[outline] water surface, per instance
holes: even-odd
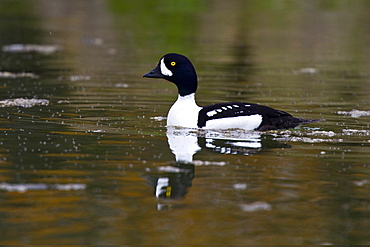
[[[120,1],[65,2],[45,0],[23,1],[1,1],[0,16],[0,90],[1,103],[5,100],[34,99],[31,105],[1,105],[0,112],[0,244],[243,244],[369,244],[370,209],[369,86],[369,5],[367,1],[220,1]],[[200,105],[229,101],[258,103],[289,112],[298,117],[326,120],[292,130],[272,132],[206,131],[167,129],[165,117],[177,94],[175,86],[165,80],[147,80],[141,76],[152,69],[162,55],[169,52],[186,54],[194,62],[200,81],[197,98]]]

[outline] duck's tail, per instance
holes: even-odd
[[[256,130],[260,131],[273,130],[278,130],[289,129],[294,128],[302,124],[312,123],[315,122],[324,121],[324,119],[307,119],[297,118],[290,115],[286,116],[276,118],[272,118],[260,125]]]
[[[299,124],[304,124],[316,122],[325,121],[325,119],[308,119],[298,118]]]

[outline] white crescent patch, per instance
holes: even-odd
[[[238,129],[253,130],[259,127],[262,122],[262,116],[258,114],[253,114],[255,115],[244,116],[221,118],[208,120],[206,123],[205,129]],[[213,114],[212,110],[211,112],[207,112],[212,114]]]
[[[164,58],[162,58],[160,64],[160,69],[162,74],[167,76],[171,76],[173,75],[171,71],[167,68],[164,62]]]

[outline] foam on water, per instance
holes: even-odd
[[[2,51],[5,52],[15,53],[34,52],[46,55],[52,54],[58,51],[62,50],[62,48],[60,46],[56,45],[47,45],[29,44],[9,44],[11,45],[6,45],[2,47]]]
[[[17,106],[21,107],[28,108],[35,106],[48,106],[49,104],[49,100],[45,99],[30,99],[18,98],[16,99],[9,99],[1,100],[0,103],[0,107],[12,107]]]
[[[366,111],[353,109],[352,110],[347,112],[348,111],[339,111],[336,113],[344,115],[348,115],[354,118],[356,118],[366,116],[370,116],[370,111]]]
[[[64,191],[75,190],[85,190],[86,188],[86,184],[51,184],[35,183],[15,184],[8,183],[2,182],[4,183],[0,183],[0,190],[2,190],[12,192],[14,191],[23,193],[32,190],[60,190]]]

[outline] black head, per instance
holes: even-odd
[[[170,53],[163,56],[160,60],[157,66],[151,71],[143,75],[143,77],[154,78],[162,78],[172,82],[176,85],[178,89],[178,93],[182,96],[188,95],[196,92],[197,86],[197,76],[194,68],[192,64],[189,59],[182,55],[174,53]]]

